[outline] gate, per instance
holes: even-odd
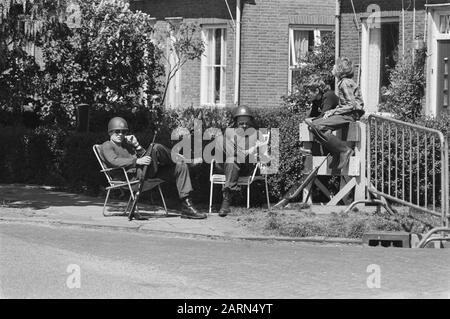
[[[370,200],[355,201],[347,208],[349,212],[357,203],[374,203],[384,206],[392,215],[395,211],[389,203],[395,203],[407,206],[423,213],[439,217],[442,225],[426,233],[417,247],[425,247],[430,241],[445,240],[450,240],[450,236],[445,233],[450,233],[449,222],[449,180],[448,141],[440,131],[401,121],[376,115],[370,115],[368,119],[367,132],[367,196]],[[440,232],[441,236],[432,236]]]

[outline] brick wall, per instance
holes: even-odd
[[[131,2],[132,8],[148,13],[159,22],[169,17],[180,17],[187,22],[193,22],[201,24],[219,24],[225,26],[227,30],[227,47],[226,94],[226,104],[230,106],[233,102],[234,74],[233,70],[234,66],[234,34],[230,14],[224,0],[139,0]],[[186,62],[180,73],[181,93],[181,106],[192,106],[196,107],[200,105],[200,98],[201,64],[200,60]],[[234,19],[235,11],[235,0],[228,0],[229,5]]]
[[[204,18],[210,18],[229,19],[230,17],[225,0],[131,0],[131,6],[135,9],[149,13],[154,17],[158,19],[162,19],[166,17],[181,17],[197,19]],[[234,16],[235,0],[227,0],[233,14]]]
[[[241,68],[240,103],[253,107],[278,107],[281,101],[280,97],[287,93],[288,83],[288,32],[290,24],[323,24],[334,25],[335,0],[322,0],[317,2],[308,0],[254,0],[245,2],[242,13],[241,48]],[[158,19],[166,17],[182,17],[187,21],[193,21],[203,24],[223,24],[227,26],[227,62],[226,85],[226,106],[233,106],[234,96],[235,38],[229,11],[224,0],[142,0],[132,2],[132,7],[148,13]],[[182,106],[198,106],[200,102],[200,61],[191,61],[181,70]],[[236,0],[227,0],[234,20]]]
[[[382,17],[398,17],[399,23],[399,38],[400,50],[403,51],[402,43],[404,34],[405,49],[406,54],[410,48],[413,40],[414,16],[412,2],[404,0],[404,21],[402,17],[402,1],[382,0],[353,0],[356,16],[356,20],[361,26],[361,19],[368,16],[367,9],[370,4],[377,4],[380,8]],[[340,25],[341,31],[340,55],[350,57],[357,65],[360,58],[361,44],[361,31],[358,32],[354,19],[354,14],[351,0],[341,0],[341,21]],[[424,40],[425,20],[425,3],[432,4],[448,3],[448,0],[415,0],[415,32],[416,38]],[[403,20],[404,22],[404,28],[405,32],[403,34]]]
[[[354,12],[351,0],[341,0],[341,17],[340,28],[341,32],[340,41],[340,56],[345,56],[349,58],[359,67],[361,50],[361,29],[358,31],[355,21],[355,14],[357,23],[361,27],[362,18],[368,17],[368,5],[373,4],[378,5],[381,11],[381,17],[397,17],[399,22],[399,52],[405,52],[406,55],[412,50],[413,42],[413,28],[415,32],[416,39],[420,39],[426,41],[424,37],[425,31],[425,18],[426,12],[425,7],[425,3],[432,4],[448,3],[448,0],[415,0],[415,14],[412,1],[403,1],[404,19],[402,15],[402,1],[382,0],[353,0]],[[355,72],[355,77],[358,73],[359,72]],[[414,14],[415,16],[415,24],[414,21]],[[403,40],[405,45],[403,46]]]
[[[371,4],[377,4],[382,11],[393,11],[402,9],[402,0],[353,0],[353,3],[356,13],[366,12],[367,6]],[[416,10],[424,10],[425,7],[425,3],[432,4],[436,4],[449,3],[449,0],[415,0]],[[352,2],[351,0],[341,0],[341,13],[353,13]],[[413,11],[413,1],[405,0],[403,2],[405,10]]]
[[[287,93],[288,85],[289,48],[288,35],[289,25],[305,22],[334,24],[334,16],[335,4],[334,0],[315,1],[303,0],[256,0],[254,5],[246,4],[243,11],[242,30],[241,103],[254,107],[278,107],[280,103],[280,97]]]

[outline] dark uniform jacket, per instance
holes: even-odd
[[[134,174],[136,173],[136,162],[138,157],[139,157],[134,147],[131,145],[125,142],[119,145],[111,141],[107,141],[102,144],[102,156],[105,163],[109,168],[125,168],[127,171],[127,173]],[[123,173],[119,172],[113,172],[112,177],[123,178]]]

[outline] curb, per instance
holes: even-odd
[[[221,240],[236,240],[268,242],[280,241],[281,242],[298,242],[315,243],[332,244],[363,245],[362,239],[340,238],[314,237],[287,237],[265,236],[235,236],[219,235],[195,233],[191,233],[175,231],[169,231],[146,229],[142,229],[142,225],[130,226],[101,225],[95,224],[75,222],[68,222],[56,220],[52,221],[46,220],[34,220],[19,218],[8,218],[0,217],[0,223],[9,223],[35,224],[64,227],[75,227],[87,229],[105,229],[150,234],[158,234],[168,236],[168,235],[181,237],[198,238]]]

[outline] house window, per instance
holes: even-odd
[[[310,26],[294,26],[289,28],[289,61],[288,84],[288,89],[289,93],[296,91],[295,79],[295,75],[302,66],[301,61],[306,57],[307,53],[313,51],[321,43],[321,39],[328,33],[329,35],[333,30],[333,26],[322,26],[318,27]]]
[[[201,61],[201,105],[218,106],[225,106],[225,92],[226,70],[226,29],[223,27],[203,27],[203,40],[205,44],[205,51]]]

